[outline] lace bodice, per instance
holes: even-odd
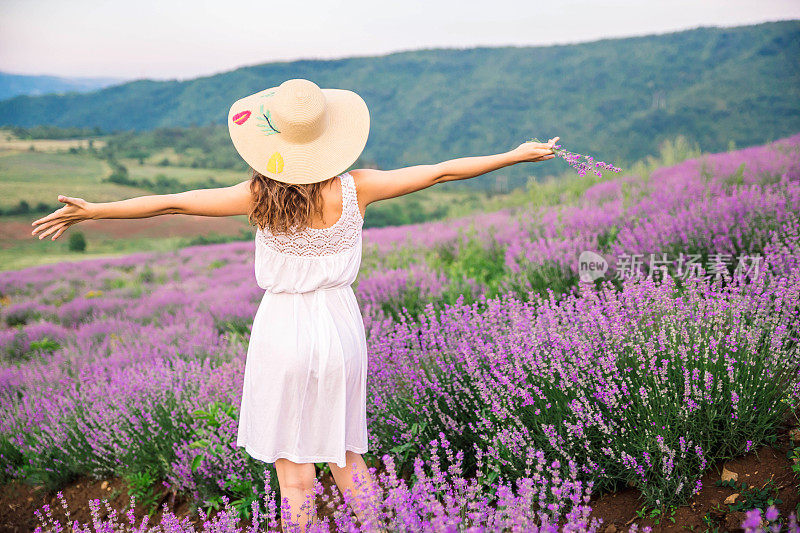
[[[342,215],[333,225],[325,228],[314,228],[308,227],[300,232],[273,234],[266,228],[256,230],[257,245],[264,246],[273,251],[283,254],[308,257],[313,256],[327,256],[342,253],[352,249],[360,242],[363,220],[358,205],[357,194],[353,177],[347,172],[338,176],[340,180],[342,193]]]
[[[359,210],[354,180],[348,172],[339,176],[342,193],[342,214],[334,224],[326,228],[307,228],[301,231],[273,234],[267,229],[257,229],[255,239],[255,272],[258,285],[271,293],[302,293],[317,292],[323,294],[330,290],[352,290],[350,286],[356,279],[361,261],[363,219]]]

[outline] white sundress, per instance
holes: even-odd
[[[367,452],[366,394],[367,350],[364,324],[351,284],[355,281],[361,261],[363,219],[359,210],[353,177],[347,172],[339,176],[342,193],[342,215],[333,226],[284,234],[273,234],[267,229],[257,229],[255,240],[255,275],[258,286],[266,290],[254,318],[247,353],[236,446],[243,447],[253,458],[270,463],[281,457],[297,463],[331,462],[346,467],[345,450],[361,453]]]

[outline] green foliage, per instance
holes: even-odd
[[[86,239],[83,233],[77,230],[70,233],[68,243],[68,249],[73,252],[86,252],[87,243]]]
[[[205,452],[195,456],[191,464],[191,471],[195,473],[205,460],[225,454],[228,445],[222,443],[217,437],[225,419],[236,418],[236,407],[223,401],[214,401],[209,404],[207,409],[198,409],[192,412],[192,417],[201,423],[195,431],[190,447]],[[242,473],[226,473],[220,490],[216,480],[205,480],[201,487],[202,491],[206,493],[204,500],[205,511],[218,510],[223,507],[223,496],[229,498],[231,505],[239,512],[239,517],[245,519],[250,518],[252,501],[260,501],[261,495],[257,488],[252,477]],[[277,476],[272,475],[273,489],[277,491]]]
[[[135,497],[136,505],[147,510],[150,518],[158,509],[159,495],[155,490],[156,478],[147,470],[142,472],[133,472],[122,475],[128,487],[128,491],[130,495]]]
[[[123,278],[105,278],[103,281],[103,289],[108,290],[120,289],[126,286],[129,283]]]
[[[669,507],[653,508],[648,511],[648,508],[643,508],[636,511],[636,515],[640,519],[648,518],[653,519],[654,525],[660,525],[664,521],[668,521],[674,524],[675,522],[675,514],[678,508],[674,506],[667,506]]]
[[[14,137],[25,140],[48,139],[81,139],[89,137],[96,137],[102,135],[101,129],[97,127],[61,127],[50,124],[46,124],[29,127],[24,127],[12,126],[7,128]]]
[[[733,174],[724,179],[725,184],[730,187],[741,187],[744,183],[744,171],[747,164],[743,162],[737,169]]]
[[[370,207],[368,217],[365,217],[364,228],[375,227],[396,226],[401,225],[414,224],[444,218],[448,211],[447,206],[440,204],[436,205],[431,208],[426,208],[415,198],[409,198],[404,201],[379,202]]]
[[[610,250],[612,245],[616,242],[616,239],[619,232],[619,229],[617,225],[612,225],[600,234],[597,238],[598,247],[600,252],[605,252]]]
[[[59,343],[47,337],[28,343],[27,335],[21,330],[15,331],[11,341],[6,344],[0,353],[11,361],[27,361],[34,357],[46,354],[51,354],[62,347]]]
[[[6,324],[10,327],[20,326],[40,317],[41,315],[39,311],[32,307],[22,307],[17,309],[5,312],[5,317],[4,317]]]
[[[127,171],[119,173],[116,169],[111,175],[104,179],[104,181],[148,190],[156,194],[168,194],[181,192],[187,190],[187,184],[181,180],[161,174],[156,175],[154,180],[145,179],[135,179],[128,177]],[[211,177],[201,182],[196,182],[192,184],[192,188],[196,189],[205,188],[217,188],[226,186],[226,184],[220,182]],[[120,165],[121,168],[126,168]]]
[[[637,175],[645,179],[649,179],[650,174],[655,170],[664,166],[672,166],[688,159],[697,158],[701,156],[702,152],[697,142],[692,141],[685,134],[679,134],[672,138],[665,138],[658,146],[657,156],[648,155],[633,164],[627,171],[634,175]]]
[[[400,301],[385,302],[383,309],[388,316],[399,318],[398,309],[405,307],[408,312],[402,314],[408,319],[415,320],[428,304],[439,310],[458,301],[469,304],[475,302],[478,292],[472,287],[481,286],[480,292],[490,298],[501,294],[512,293],[523,299],[527,299],[533,294],[544,295],[551,291],[557,294],[567,293],[577,285],[577,276],[554,263],[538,264],[523,262],[517,271],[510,269],[506,262],[505,247],[496,242],[485,243],[472,235],[462,242],[454,241],[435,246],[427,253],[426,264],[436,271],[444,274],[449,283],[440,297],[434,298],[429,294],[422,294],[416,285],[410,284],[409,289],[404,292]]]
[[[558,134],[571,151],[591,154],[627,169],[626,164],[657,152],[660,143],[683,133],[706,151],[723,151],[733,142],[737,147],[759,144],[800,131],[800,71],[794,67],[800,52],[800,21],[781,21],[731,28],[699,28],[675,33],[543,47],[481,47],[464,50],[430,49],[395,53],[380,57],[267,63],[187,81],[134,81],[87,94],[19,97],[0,102],[0,122],[27,127],[42,123],[69,127],[99,127],[106,131],[134,130],[151,132],[148,139],[119,140],[129,154],[152,153],[165,146],[173,146],[184,163],[211,168],[246,168],[229,141],[225,120],[231,103],[239,98],[298,76],[311,79],[321,86],[355,90],[364,98],[373,116],[371,135],[362,157],[384,168],[430,163],[456,157],[509,150],[534,135],[544,139]],[[547,165],[517,165],[501,170],[511,188],[526,184],[531,172],[552,172],[557,163]],[[489,189],[490,178],[467,181],[466,187]]]
[[[506,278],[501,282],[502,292],[511,292],[523,299],[528,299],[533,295],[545,296],[550,292],[557,294],[565,294],[570,292],[578,285],[578,276],[553,262],[538,264],[526,262],[521,266],[520,272],[513,274],[509,273]]]
[[[440,310],[459,301],[463,303],[473,303],[479,294],[476,288],[479,284],[485,288],[484,293],[488,295],[495,295],[504,290],[508,281],[509,273],[505,266],[504,250],[501,246],[492,244],[488,246],[473,236],[468,238],[462,243],[450,242],[433,247],[427,252],[425,262],[431,269],[444,275],[445,284],[440,295],[434,296],[428,293],[415,281],[413,272],[409,277],[407,285],[400,293],[398,298],[381,301],[381,308],[386,315],[398,320],[416,320],[427,306]],[[403,258],[397,261],[403,263]]]
[[[488,247],[476,238],[469,238],[456,252],[448,247],[442,250],[439,256],[444,262],[439,266],[449,278],[460,279],[464,277],[475,280],[489,288],[486,292],[488,298],[498,294],[499,281],[505,272],[505,248],[496,244],[490,244]]]
[[[128,172],[125,166],[113,159],[109,158],[108,162],[112,168],[112,172],[104,181],[125,185],[135,186],[136,182],[132,180],[128,177]]]
[[[185,166],[193,168],[226,169],[245,170],[249,168],[242,160],[233,147],[226,127],[212,126],[188,127],[188,123],[166,127],[160,127],[150,131],[131,131],[121,132],[109,137],[106,149],[118,157],[137,159],[149,158],[168,149],[177,154],[176,166]],[[169,166],[173,164],[169,158],[161,156],[155,164],[162,166]]]
[[[210,234],[197,236],[186,239],[186,246],[202,245],[223,243],[237,241],[246,241],[254,238],[252,230],[243,227],[238,235],[228,235]]]
[[[795,475],[795,479],[800,479],[800,445],[789,450],[787,454],[788,458],[792,461],[792,466],[791,468]],[[799,501],[794,512],[800,514],[800,502]],[[796,489],[800,494],[800,484],[796,484]]]
[[[6,483],[10,481],[15,477],[11,474],[11,470],[21,468],[25,461],[25,455],[20,451],[18,446],[11,441],[11,436],[4,433],[0,435],[0,455],[6,468],[0,470],[0,483]]]
[[[167,194],[181,192],[187,190],[187,184],[182,180],[159,173],[152,180],[145,178],[138,179],[130,177],[128,170],[117,158],[119,148],[114,147],[119,143],[111,141],[100,153],[100,157],[106,160],[113,171],[101,181],[148,190],[156,194]],[[192,188],[218,188],[228,185],[209,176],[201,181],[192,183]],[[142,150],[129,149],[124,153],[124,157],[131,157],[139,159],[141,164],[148,153]],[[135,135],[131,133],[127,137]]]
[[[800,477],[800,447],[794,447],[789,453],[789,457],[793,462],[792,466],[792,470]]]
[[[210,452],[220,454],[224,452],[221,444],[212,445],[211,440],[205,437],[208,432],[218,430],[222,424],[220,417],[223,416],[230,418],[235,418],[236,410],[234,406],[222,402],[216,401],[209,404],[208,410],[197,409],[191,413],[194,419],[203,421],[204,425],[199,428],[195,434],[198,438],[190,444],[190,448],[204,448]],[[203,459],[203,456],[199,455],[194,458],[191,467],[192,472],[196,471]]]
[[[229,319],[217,319],[215,316],[215,327],[220,334],[230,333],[241,337],[245,337],[250,335],[252,324],[252,319],[248,320],[243,318]]]
[[[411,425],[409,438],[389,450],[389,453],[394,457],[398,458],[400,464],[406,465],[410,465],[415,457],[419,454],[421,441],[418,436],[425,434],[426,430],[426,423],[415,422]]]
[[[145,265],[139,273],[137,277],[139,282],[144,283],[151,283],[155,281],[155,273],[149,265]]]
[[[9,216],[33,214],[43,214],[48,213],[54,210],[54,208],[43,202],[38,202],[35,206],[31,206],[26,200],[21,200],[14,206],[4,208],[0,207],[0,216]]]
[[[42,339],[31,343],[30,350],[31,352],[42,353],[52,353],[61,348],[61,345],[53,340],[46,337]]]
[[[769,507],[773,505],[780,505],[783,501],[778,497],[778,490],[771,478],[761,487],[748,487],[747,482],[742,482],[738,488],[734,480],[724,481],[718,481],[716,485],[722,487],[728,487],[737,491],[740,495],[733,504],[728,504],[730,513],[740,511],[745,512],[754,509],[760,509],[764,511]]]

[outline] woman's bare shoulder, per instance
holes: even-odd
[[[348,171],[352,178],[356,191],[359,207],[363,218],[365,214],[366,206],[373,201],[370,197],[370,177],[374,169],[365,169],[361,168]]]
[[[352,169],[348,172],[353,177],[353,181],[357,191],[360,204],[365,207],[374,200],[373,194],[382,171],[375,169],[367,168]]]
[[[381,172],[380,170],[368,168],[361,168],[348,171],[348,172],[354,179],[354,181],[369,179],[369,176],[374,176]]]

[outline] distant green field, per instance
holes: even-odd
[[[164,216],[137,220],[109,220],[89,221],[73,226],[56,241],[47,238],[42,240],[30,235],[32,221],[42,215],[0,216],[0,270],[15,270],[39,264],[79,260],[87,258],[130,254],[138,252],[163,251],[173,250],[193,244],[245,238],[251,238],[253,228],[248,224],[245,216],[223,218],[205,217]],[[88,244],[84,252],[69,251],[69,236],[76,232],[83,233]]]
[[[6,208],[17,204],[22,200],[34,205],[40,202],[51,204],[56,208],[60,205],[56,199],[58,194],[82,197],[96,201],[109,201],[148,193],[136,188],[109,183],[103,183],[102,180],[109,172],[107,165],[99,159],[83,154],[30,152],[1,151],[0,156],[0,208]]]
[[[174,178],[186,183],[188,188],[194,183],[199,182],[212,178],[227,185],[232,185],[249,179],[250,175],[246,172],[238,170],[217,169],[165,166],[160,166],[146,161],[142,166],[136,159],[120,159],[120,161],[127,169],[130,177],[134,179],[146,179],[153,180],[159,175],[163,175],[169,178]]]
[[[16,270],[42,264],[46,264],[102,257],[117,256],[140,252],[174,250],[187,245],[187,239],[181,237],[153,238],[117,239],[90,240],[89,249],[85,252],[73,252],[68,249],[68,233],[55,241],[32,239],[16,242],[11,248],[0,248],[0,270]]]
[[[106,167],[101,161],[84,155],[64,153],[17,152],[8,151],[0,153],[0,173],[4,180],[17,180],[29,182],[33,180],[37,182],[50,182],[54,180],[73,179],[80,182],[98,182],[106,173]]]

